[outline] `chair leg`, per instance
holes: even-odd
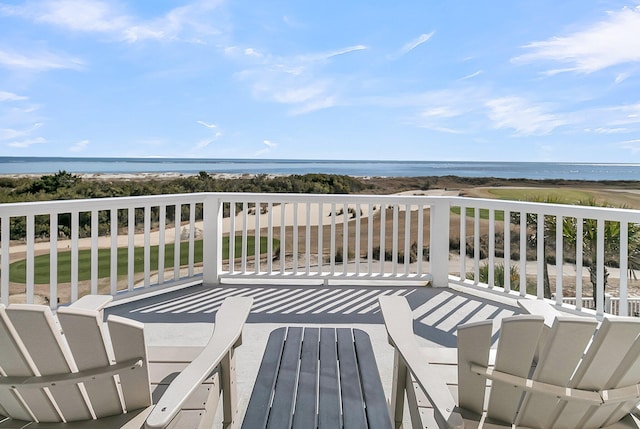
[[[390,408],[390,414],[391,414],[395,429],[401,429],[402,427],[404,407],[405,391],[407,386],[407,379],[408,373],[407,368],[402,358],[397,350],[394,351],[394,366]]]
[[[223,428],[226,429],[235,427],[235,420],[238,412],[236,379],[235,348],[231,347],[228,354],[223,359],[221,363],[221,380],[223,395]]]

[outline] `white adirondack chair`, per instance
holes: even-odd
[[[148,347],[145,343],[144,324],[111,314],[104,327],[102,309],[112,298],[101,296],[85,296],[69,307],[59,308],[55,317],[48,306],[28,304],[0,305],[0,427],[5,428],[159,428],[163,427],[192,428],[212,427],[220,395],[223,399],[223,426],[230,427],[236,417],[235,367],[234,358],[235,348],[240,345],[243,324],[249,314],[252,298],[227,298],[217,313],[213,334],[205,347]]]
[[[395,349],[394,376],[390,409],[397,429],[402,426],[405,392],[413,427],[466,428],[640,428],[639,420],[632,414],[640,400],[640,318],[606,318],[600,323],[592,318],[569,316],[546,316],[553,325],[545,327],[543,315],[520,315],[503,319],[496,348],[492,348],[492,321],[486,321],[461,325],[457,329],[458,349],[420,348],[414,334],[412,312],[404,297],[379,298],[390,343]],[[541,339],[545,343],[538,349]]]

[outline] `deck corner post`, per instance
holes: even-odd
[[[220,283],[220,274],[222,270],[222,266],[223,214],[223,206],[221,198],[215,194],[209,194],[204,198],[203,211],[203,284],[210,285],[215,285]]]
[[[448,287],[449,263],[449,241],[450,219],[450,203],[448,199],[440,198],[433,200],[430,206],[430,247],[429,251],[430,267],[432,278],[432,286],[437,287]]]

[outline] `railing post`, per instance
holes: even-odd
[[[437,287],[448,287],[449,263],[449,242],[450,220],[450,203],[448,199],[435,197],[431,200],[430,211],[430,247],[429,252],[430,264],[430,268],[432,276],[432,286]]]
[[[223,227],[222,221],[223,217],[223,207],[222,200],[215,194],[209,194],[204,198],[203,209],[203,284],[214,285],[220,283],[219,276],[222,270],[222,249]]]

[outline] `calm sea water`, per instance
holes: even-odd
[[[215,159],[153,158],[65,158],[43,157],[0,157],[0,174],[47,174],[63,170],[73,173],[164,173],[168,172],[183,173],[197,173],[204,170],[209,173],[290,174],[321,173],[360,176],[406,177],[429,176],[497,177],[502,178],[598,180],[640,180],[640,164],[553,163],[541,162],[469,162],[419,161],[351,161],[315,160]]]

